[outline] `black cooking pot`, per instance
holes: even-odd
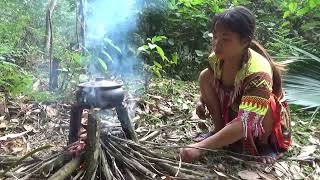
[[[98,80],[100,81],[94,81],[83,83],[82,83],[78,85],[79,89],[77,93],[77,100],[81,105],[93,107],[108,108],[117,106],[121,104],[124,98],[124,91],[122,87],[123,84],[112,81],[102,80]]]

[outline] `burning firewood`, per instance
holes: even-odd
[[[35,161],[21,161],[1,176],[8,179],[20,178],[18,179],[42,178],[55,179],[165,179],[194,179],[213,178],[217,177],[214,173],[210,173],[207,168],[200,168],[196,165],[180,162],[172,158],[166,158],[152,151],[140,144],[131,140],[114,136],[109,132],[104,131],[100,132],[100,119],[97,114],[97,110],[93,109],[89,112],[88,118],[87,135],[84,148],[79,148],[79,151],[74,151],[75,147],[83,145],[78,141],[68,146],[65,150],[45,159],[39,159]]]

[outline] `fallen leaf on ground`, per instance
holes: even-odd
[[[309,142],[312,144],[316,145],[320,145],[320,140],[315,138],[312,136],[309,137]]]
[[[196,113],[196,109],[195,108],[192,112],[192,118],[191,116],[190,120],[200,120],[200,119]]]
[[[24,135],[28,133],[30,131],[23,131],[25,132],[14,134],[10,134],[0,137],[0,141],[4,141],[16,138]]]
[[[255,180],[260,178],[260,177],[257,172],[246,170],[238,172],[238,176],[239,175],[241,179],[250,180]]]
[[[290,167],[290,171],[292,174],[294,179],[305,179],[305,177],[301,171],[301,168],[296,164],[292,164]]]
[[[188,110],[189,108],[187,104],[185,103],[183,103],[182,108],[182,110]]]
[[[19,123],[19,120],[14,118],[15,119],[11,119],[10,122],[17,123]]]
[[[173,113],[170,107],[167,107],[161,104],[158,105],[158,106],[161,111],[165,112],[165,113],[170,115],[173,114]]]
[[[288,164],[286,163],[288,162],[282,161],[275,164],[275,172],[278,177],[281,177],[285,175],[286,176],[288,176],[289,168]]]
[[[214,170],[215,174],[216,172],[218,176],[223,177],[228,177],[228,176],[221,172]]]
[[[169,176],[162,176],[161,179],[164,180],[173,180],[173,178]]]
[[[25,139],[26,138],[20,137],[18,138],[6,141],[2,143],[3,147],[1,147],[1,151],[2,150],[7,153],[14,154],[22,153],[22,154],[27,151],[27,143]]]
[[[41,111],[41,109],[36,109],[32,111],[35,113],[40,113]]]
[[[309,158],[311,154],[312,154],[316,151],[317,147],[316,145],[308,145],[310,146],[306,146],[302,147],[300,155],[299,155],[296,157],[300,159],[303,158]]]
[[[27,131],[33,131],[34,129],[33,125],[23,125],[24,129]]]
[[[52,106],[47,106],[46,109],[47,116],[51,118],[52,117],[57,116],[58,113],[56,109],[51,107]]]
[[[259,176],[263,179],[268,180],[276,180],[276,178],[269,174],[264,173],[262,172],[258,172]]]
[[[4,129],[7,128],[7,124],[5,122],[1,122],[0,125],[0,129]]]

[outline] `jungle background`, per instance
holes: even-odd
[[[101,76],[113,80],[122,80],[127,91],[127,97],[135,102],[130,108],[131,115],[140,138],[155,134],[149,141],[167,146],[189,144],[197,133],[211,129],[209,122],[199,120],[193,111],[199,96],[197,77],[207,65],[207,58],[211,50],[211,19],[215,14],[233,6],[242,5],[248,7],[256,15],[257,23],[256,40],[263,45],[277,62],[285,64],[287,70],[284,75],[284,83],[292,114],[293,142],[292,149],[279,160],[279,164],[294,179],[317,179],[320,175],[319,161],[320,151],[320,123],[318,113],[320,105],[320,1],[316,0],[251,0],[138,0],[134,1],[72,0],[0,0],[0,153],[3,157],[7,155],[22,156],[33,150],[46,144],[52,144],[51,152],[58,152],[67,142],[70,105],[75,99],[75,92],[78,84]],[[216,163],[218,173],[225,174],[234,173],[236,177],[245,179],[249,177],[264,178],[261,174],[242,165],[225,164],[222,156]],[[279,170],[274,177],[282,179],[289,175]],[[168,151],[167,147],[162,151]]]

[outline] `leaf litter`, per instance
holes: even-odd
[[[193,140],[199,133],[212,130],[213,126],[209,119],[205,120],[200,120],[195,113],[195,105],[199,97],[198,88],[195,83],[187,82],[174,81],[171,94],[167,88],[170,81],[163,79],[160,84],[157,82],[152,82],[149,87],[148,93],[141,97],[134,100],[136,106],[127,106],[133,112],[132,119],[135,125],[137,133],[141,142],[155,151],[171,157],[176,156],[179,152],[179,148],[193,142]],[[314,120],[315,131],[300,131],[307,124],[306,120],[293,115],[294,131],[301,132],[293,137],[296,145],[277,162],[273,165],[258,162],[252,163],[251,159],[236,155],[232,155],[223,151],[218,151],[214,153],[208,153],[205,157],[194,164],[206,167],[210,167],[220,178],[232,177],[244,179],[314,179],[320,175],[319,160],[319,131],[319,123]],[[12,101],[10,117],[6,117],[0,114],[0,154],[7,154],[23,155],[32,149],[38,148],[46,144],[50,144],[54,145],[50,152],[39,152],[38,155],[43,156],[61,150],[67,143],[69,120],[69,112],[71,105],[67,103],[53,102],[55,103],[17,102]],[[300,136],[304,136],[306,140],[303,142]],[[163,176],[164,179],[170,179],[170,177]],[[84,122],[87,117],[83,117]]]

